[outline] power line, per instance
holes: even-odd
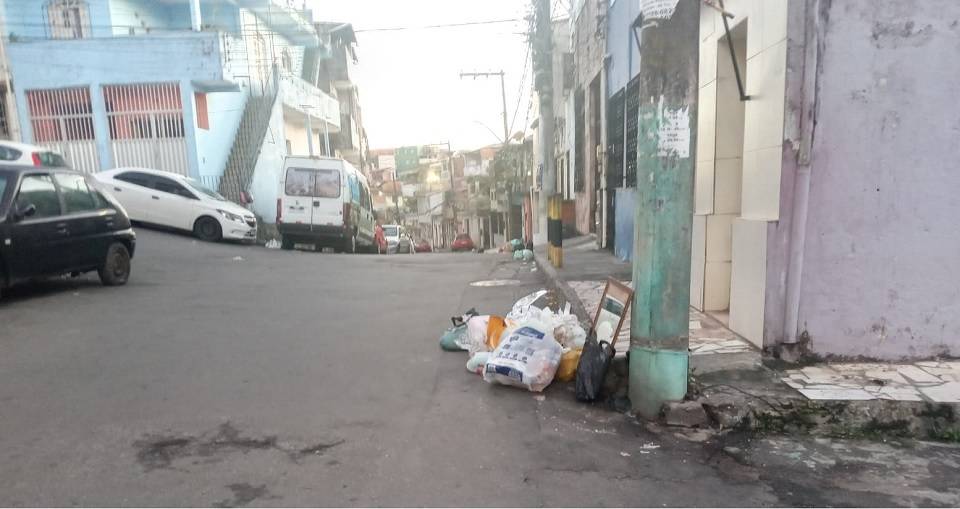
[[[509,19],[491,20],[455,23],[415,26],[386,27],[382,28],[360,29],[354,30],[355,33],[370,32],[384,32],[429,29],[455,27],[482,25],[509,23],[524,21],[522,18],[513,18]]]
[[[528,43],[527,46],[527,50],[525,58],[523,71],[519,85],[517,102],[516,104],[514,113],[510,123],[510,127],[509,131],[512,135],[515,122],[517,118],[521,101],[523,96],[524,82],[525,82],[528,70],[528,65],[531,52],[532,44]]]

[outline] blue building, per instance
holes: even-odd
[[[288,153],[307,154],[314,145],[318,152],[332,153],[342,121],[335,87],[321,88],[323,61],[331,57],[329,34],[322,38],[309,12],[291,8],[282,0],[5,0],[3,7],[9,63],[22,140],[51,147],[63,153],[73,166],[88,173],[122,166],[141,166],[171,171],[199,179],[237,201],[247,197],[252,209],[268,223],[273,221],[279,167]]]
[[[633,29],[640,12],[640,3],[635,1],[613,0],[609,4],[607,16],[606,55],[607,99],[606,124],[607,145],[606,154],[606,180],[605,227],[607,231],[607,248],[611,247],[616,255],[626,261],[632,258],[636,187],[636,162],[638,99],[639,48],[637,42],[640,32]]]

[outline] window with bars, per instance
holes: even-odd
[[[637,183],[637,148],[639,105],[639,78],[634,78],[628,85],[626,90],[625,105],[625,187],[636,187]]]
[[[156,84],[114,85],[105,86],[103,90],[111,139],[184,138],[182,106],[179,87],[176,83],[161,83]]]
[[[575,96],[575,109],[576,121],[574,137],[575,148],[573,166],[574,164],[574,192],[582,192],[585,190],[585,154],[588,149],[584,144],[586,123],[585,115],[584,94],[581,89]]]
[[[50,34],[54,39],[80,39],[90,36],[90,26],[87,2],[83,0],[51,0],[47,5],[47,11]]]
[[[87,87],[71,87],[73,88],[34,90],[25,91],[33,135],[35,143],[44,143],[64,141],[95,140],[90,92]]]
[[[608,102],[608,113],[607,117],[608,127],[607,166],[607,188],[617,188],[623,186],[624,121],[624,90],[620,90],[611,97]]]

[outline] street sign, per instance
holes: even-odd
[[[414,146],[396,148],[394,156],[397,174],[398,176],[417,171],[419,167],[419,147]]]

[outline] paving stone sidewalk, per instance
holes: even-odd
[[[786,371],[782,381],[811,400],[883,400],[940,403],[960,403],[960,361],[922,361],[909,364],[853,363],[824,364]]]
[[[797,397],[811,401],[893,401],[921,403],[960,403],[960,361],[922,361],[908,364],[859,363],[822,364],[780,372],[769,378],[772,382],[783,381],[787,393],[794,392]],[[583,317],[591,320],[597,308],[608,276],[630,285],[632,266],[618,259],[610,252],[596,248],[594,236],[586,236],[564,241],[564,267],[557,269],[549,266],[544,248],[535,249],[537,263],[545,273],[564,293]],[[689,348],[692,366],[701,361],[709,359],[714,370],[723,370],[728,359],[756,358],[755,368],[760,366],[760,352],[756,347],[710,316],[691,308]],[[614,345],[620,357],[629,349],[629,316]]]

